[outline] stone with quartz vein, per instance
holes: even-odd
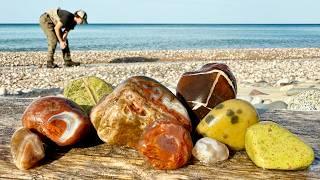
[[[74,144],[82,138],[87,135],[90,129],[90,122],[89,118],[83,111],[79,105],[68,99],[61,97],[48,96],[46,97],[40,98],[31,103],[26,109],[22,117],[23,126],[30,129],[33,129],[47,137],[58,145],[61,146],[65,146]]]
[[[180,79],[176,88],[177,96],[179,99],[187,104],[198,119],[198,121],[207,115],[215,106],[224,101],[235,98],[237,93],[237,87],[236,80],[233,74],[227,65],[220,63],[210,63],[203,66],[200,70],[189,72],[184,73]]]

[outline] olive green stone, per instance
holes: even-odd
[[[74,80],[68,83],[66,87],[64,89],[64,96],[69,99],[70,99],[80,105],[87,114],[89,114],[93,106],[94,106],[98,103],[100,99],[106,95],[110,94],[113,90],[113,89],[112,85],[97,77],[93,76],[88,76],[90,77],[83,77],[79,79]]]

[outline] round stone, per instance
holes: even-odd
[[[183,166],[187,163],[191,156],[193,146],[191,137],[190,132],[183,127],[180,123],[175,120],[157,120],[147,126],[142,136],[138,146],[138,150],[148,161],[152,166],[158,169],[175,169],[179,168]]]
[[[14,133],[11,139],[11,153],[15,164],[19,169],[24,170],[34,167],[39,161],[45,157],[45,152],[43,144],[38,135],[30,131],[29,129],[25,128],[20,128]]]
[[[91,76],[87,77],[83,77],[79,79],[74,80],[68,83],[66,87],[65,86],[64,91],[63,93],[66,98],[70,99],[80,105],[87,114],[89,114],[93,106],[95,106],[100,100],[103,96],[110,94],[113,90],[113,89],[112,85],[107,83],[103,80],[97,77]]]
[[[81,107],[72,101],[68,99],[60,97],[50,96],[40,98],[34,101],[28,106],[23,114],[22,118],[23,126],[29,129],[32,129],[44,135],[50,139],[58,145],[63,146],[71,145],[76,143],[89,132],[90,126],[90,121],[88,116],[82,111]]]
[[[204,137],[197,141],[192,151],[193,156],[200,161],[205,163],[207,164],[211,164],[228,159],[229,155],[229,151],[226,145],[214,139],[206,137]]]
[[[255,108],[248,102],[243,100],[237,99],[232,99],[224,102],[218,105],[205,116],[201,121],[197,127],[197,131],[201,134],[206,137],[211,137],[209,138],[215,139],[227,145],[234,150],[240,150],[244,149],[244,140],[246,129],[250,126],[258,122],[259,121],[259,117],[257,113]]]

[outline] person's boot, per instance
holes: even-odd
[[[54,61],[47,61],[47,68],[58,68],[60,67],[56,64],[52,62]]]
[[[65,65],[67,67],[79,66],[80,64],[80,62],[75,62],[71,60],[65,60],[64,66]]]

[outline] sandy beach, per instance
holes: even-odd
[[[81,67],[64,68],[61,53],[56,53],[56,62],[63,68],[55,69],[48,69],[44,67],[46,60],[46,52],[0,52],[0,93],[1,97],[34,97],[52,94],[60,94],[63,90],[63,88],[70,80],[90,75],[99,77],[111,84],[115,86],[130,76],[139,75],[149,76],[159,81],[175,93],[176,85],[182,73],[196,70],[205,64],[215,62],[224,63],[228,65],[236,77],[238,86],[238,97],[250,101],[258,107],[266,108],[264,107],[273,102],[278,101],[285,102],[289,107],[280,106],[276,105],[275,108],[286,108],[294,110],[320,110],[319,100],[320,78],[320,48],[306,49],[307,48],[300,49],[292,48],[290,49],[229,49],[195,50],[127,51],[90,51],[86,52],[82,51],[72,52],[72,59],[82,63]],[[304,98],[306,102],[299,100]]]

